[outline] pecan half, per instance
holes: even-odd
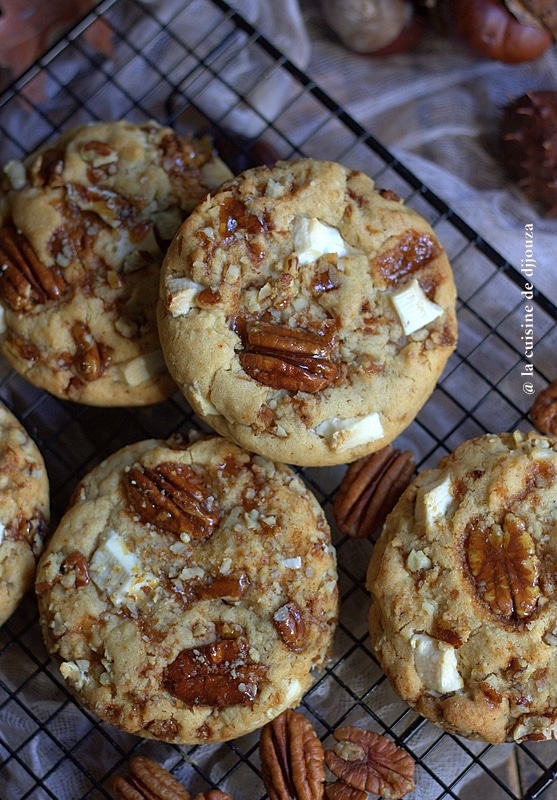
[[[301,610],[295,602],[292,601],[285,604],[278,609],[273,616],[273,622],[280,637],[286,646],[294,652],[301,652],[306,645],[307,639],[307,627]]]
[[[152,524],[163,530],[177,535],[186,534],[196,539],[203,539],[210,536],[219,522],[220,514],[217,502],[204,483],[201,477],[187,465],[171,462],[158,464],[155,469],[132,467],[126,474],[123,481],[126,497],[133,510],[140,518],[142,522]]]
[[[188,705],[193,706],[205,705],[217,708],[222,708],[233,705],[246,705],[253,702],[258,693],[260,683],[266,675],[267,669],[264,665],[252,662],[249,655],[249,644],[246,638],[239,636],[238,638],[219,640],[209,644],[182,651],[164,672],[163,683],[166,690]]]
[[[505,516],[501,524],[488,525],[479,520],[475,520],[468,524],[466,550],[469,567],[475,582],[475,587],[479,597],[484,601],[494,615],[509,620],[519,621],[529,617],[536,609],[541,592],[539,584],[540,576],[540,567],[533,539],[524,522],[514,514],[509,512]]]
[[[39,259],[25,235],[17,230],[10,221],[0,229],[0,298],[15,312],[28,312],[37,305],[56,300],[65,292],[66,283],[57,265],[47,266]]]
[[[349,465],[333,502],[333,513],[340,532],[354,538],[370,537],[377,532],[411,480],[415,467],[414,457],[410,451],[401,452],[390,444],[380,450]]]
[[[350,786],[342,781],[337,781],[333,782],[325,783],[324,797],[328,800],[368,800],[369,796],[368,792],[360,790]]]
[[[402,280],[428,266],[441,252],[438,244],[430,235],[416,231],[410,230],[402,234],[394,247],[376,257],[373,262],[374,267],[389,286],[395,286]]]
[[[415,788],[414,774],[415,770],[415,763],[408,753],[398,747],[389,739],[372,731],[352,726],[343,726],[334,731],[334,738],[338,741],[333,750],[325,750],[324,756],[326,765],[335,776],[350,787],[382,796],[388,800],[398,800]]]
[[[210,789],[212,790],[195,795],[194,800],[232,800],[231,796],[227,793],[221,790],[217,789]]]
[[[557,435],[557,379],[549,384],[537,397],[530,411],[530,416],[533,423],[540,432],[550,435]]]
[[[289,709],[285,711],[261,729],[259,746],[260,750],[262,779],[269,796],[270,800],[319,800],[323,795],[323,787],[325,776],[323,747],[309,720],[300,713]]]
[[[297,392],[315,393],[331,385],[340,373],[335,358],[334,338],[329,333],[295,329],[288,326],[259,321],[247,322],[245,329],[245,349],[240,356],[240,361],[245,372],[260,383],[273,388]]]
[[[72,327],[72,336],[76,345],[76,353],[73,360],[76,371],[82,378],[88,382],[92,382],[100,378],[104,373],[108,361],[105,356],[102,348],[94,339],[89,328],[86,324],[79,322],[75,322]]]
[[[120,776],[114,777],[111,781],[111,787],[118,800],[190,800],[190,793],[171,774],[159,764],[144,756],[135,756],[129,760],[129,773],[126,777]]]

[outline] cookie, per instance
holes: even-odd
[[[43,458],[36,444],[16,417],[5,406],[0,403],[0,625],[4,624],[17,608],[25,593],[32,588],[35,575],[36,562],[42,551],[50,517],[49,502],[49,481]]]
[[[214,430],[240,445],[273,460],[299,465],[318,466],[346,463],[385,446],[409,424],[430,395],[456,341],[455,285],[447,256],[427,222],[390,192],[377,191],[371,178],[333,162],[303,159],[247,170],[206,197],[180,228],[163,262],[158,316],[161,344],[170,373],[193,408]]]
[[[173,130],[151,121],[141,124],[115,121],[94,123],[70,129],[23,162],[11,161],[3,168],[0,240],[0,307],[2,311],[0,349],[13,367],[33,384],[63,399],[100,406],[137,406],[162,401],[176,389],[166,369],[159,344],[155,313],[161,262],[168,243],[186,216],[209,190],[231,175],[207,141],[178,136]]]
[[[534,433],[511,433],[481,436],[461,444],[434,469],[423,471],[412,483],[388,517],[369,564],[367,582],[372,598],[369,619],[371,641],[382,667],[400,696],[415,710],[450,733],[494,743],[556,738],[557,670],[557,439]]]
[[[217,742],[244,735],[298,702],[312,682],[312,671],[323,666],[329,654],[337,619],[337,579],[335,555],[326,518],[316,499],[291,469],[256,456],[219,437],[212,436],[188,445],[170,441],[150,440],[129,445],[108,458],[84,478],[40,561],[36,583],[42,628],[48,649],[59,658],[61,673],[80,701],[105,721],[139,736],[177,743]]]

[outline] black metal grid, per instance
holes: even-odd
[[[464,439],[492,430],[529,429],[528,410],[532,400],[523,390],[525,356],[520,327],[524,319],[524,277],[518,268],[520,252],[513,267],[313,82],[223,0],[181,0],[163,20],[148,5],[132,0],[105,0],[18,80],[4,87],[0,96],[1,161],[22,157],[65,127],[98,118],[156,119],[182,130],[212,134],[222,155],[236,171],[264,159],[267,146],[283,159],[303,155],[336,160],[369,173],[380,186],[393,189],[433,225],[451,260],[459,292],[459,343],[432,398],[397,444],[415,452],[419,469],[430,466]],[[108,780],[138,750],[165,764],[193,793],[215,787],[228,790],[236,800],[257,800],[266,796],[260,777],[257,733],[220,746],[178,747],[137,739],[100,722],[71,698],[42,644],[32,593],[0,632],[0,797],[9,800],[74,800],[111,797]],[[334,528],[330,504],[342,476],[342,468],[303,469],[303,476],[322,503],[333,526],[340,568],[341,617],[332,660],[303,700],[303,709],[326,744],[331,742],[331,731],[341,724],[363,724],[390,735],[417,760],[416,798],[547,800],[556,797],[557,744],[551,742],[493,747],[450,736],[422,720],[394,695],[375,660],[367,637],[365,571],[373,543],[342,538]],[[0,360],[0,397],[25,425],[44,453],[50,477],[54,521],[59,518],[78,479],[109,453],[139,438],[164,436],[200,425],[180,396],[148,409],[99,409],[62,402],[30,386]],[[534,299],[535,339],[534,389],[539,392],[551,378],[557,346],[556,309],[547,298],[537,292]],[[85,34],[100,20],[112,30],[113,56],[96,52]],[[278,88],[283,99],[270,116],[260,100]],[[248,54],[258,66],[248,71],[237,70],[238,53]],[[200,23],[184,26],[186,18]],[[179,34],[188,28],[187,42]]]

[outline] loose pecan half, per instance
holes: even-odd
[[[333,513],[340,532],[354,538],[370,537],[376,533],[410,482],[415,468],[414,457],[410,451],[401,452],[390,444],[380,450],[349,465],[333,502]]]
[[[325,776],[323,747],[309,720],[300,713],[289,709],[264,726],[261,731],[259,746],[260,750],[262,778],[270,800],[319,800],[323,795],[323,787]]]
[[[398,747],[388,738],[372,731],[352,726],[341,726],[333,734],[337,742],[333,750],[325,750],[324,756],[326,765],[338,779],[354,789],[380,795],[389,800],[399,800],[415,788],[414,774],[415,770],[415,763],[408,753]]]
[[[0,298],[15,312],[29,312],[37,305],[56,300],[65,292],[66,283],[57,265],[47,266],[39,259],[25,235],[17,230],[10,221],[0,229]]]
[[[227,793],[221,790],[217,789],[210,789],[212,790],[195,795],[194,800],[232,800],[231,796]]]
[[[505,516],[501,524],[486,524],[479,520],[474,520],[468,525],[466,549],[468,564],[473,577],[478,597],[485,602],[495,616],[515,621],[527,618],[535,611],[541,592],[539,583],[540,577],[540,566],[533,539],[524,522],[514,514],[509,512]]]
[[[532,406],[530,413],[532,421],[538,430],[543,433],[549,435],[557,435],[557,378],[540,392]]]
[[[174,778],[171,773],[155,762],[145,756],[135,756],[129,760],[129,773],[126,777],[120,776],[114,777],[111,781],[111,787],[118,800],[190,800],[190,794],[181,783]]]
[[[240,356],[240,361],[245,372],[260,383],[273,388],[297,392],[315,393],[331,385],[338,376],[339,370],[335,358],[334,337],[328,332],[319,333],[315,331],[295,329],[288,326],[259,321],[246,322],[245,331],[245,349]]]
[[[218,505],[214,497],[208,490],[201,477],[188,466],[178,463],[166,462],[158,465],[153,469],[142,467],[132,467],[126,474],[123,481],[126,496],[133,510],[140,518],[143,523],[150,523],[163,530],[177,535],[186,534],[196,539],[203,539],[210,536],[219,522],[220,514]]]
[[[217,708],[222,708],[233,705],[248,705],[257,697],[260,683],[268,670],[265,665],[252,662],[249,655],[249,643],[245,637],[240,636],[233,639],[219,640],[209,644],[181,651],[164,672],[163,684],[166,690],[188,705],[193,706],[205,705]]]
[[[368,792],[360,790],[350,786],[342,781],[326,782],[324,793],[326,800],[368,800],[369,796]]]

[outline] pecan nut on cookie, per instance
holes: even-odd
[[[1,180],[0,249],[0,306],[2,314],[0,348],[13,367],[35,385],[65,399],[101,406],[141,405],[164,400],[175,388],[163,360],[156,325],[156,303],[161,262],[169,241],[192,208],[212,189],[231,174],[206,141],[178,136],[172,129],[150,122],[136,125],[126,121],[93,123],[70,129],[25,160],[6,163]]]
[[[2,477],[0,484],[0,626],[4,623],[16,609],[27,591],[32,588],[35,575],[36,563],[42,551],[50,520],[49,495],[49,480],[42,455],[38,447],[13,413],[0,403],[0,473]]]
[[[557,438],[517,432],[497,435],[487,434],[461,444],[434,469],[423,471],[406,490],[388,518],[370,559],[367,582],[372,598],[369,619],[371,640],[381,665],[401,697],[418,712],[451,733],[495,743],[557,738]]]
[[[136,735],[176,743],[215,742],[235,738],[262,726],[287,708],[295,706],[312,683],[313,671],[323,666],[329,655],[337,620],[338,602],[336,562],[326,518],[316,499],[290,468],[270,462],[216,436],[187,445],[172,441],[149,440],[125,447],[94,469],[78,486],[71,505],[52,537],[41,560],[36,581],[42,628],[49,651],[58,659],[61,673],[80,701],[107,722]]]
[[[385,446],[412,421],[433,390],[456,340],[455,287],[447,256],[427,222],[390,192],[378,191],[369,177],[333,162],[303,159],[247,170],[207,196],[176,234],[163,264],[158,316],[161,342],[169,370],[195,411],[216,431],[248,449],[281,462],[312,466],[346,463]]]

